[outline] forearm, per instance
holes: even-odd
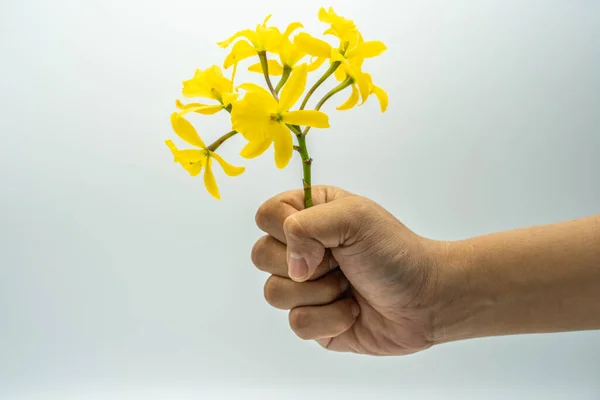
[[[448,273],[443,276],[446,282],[440,283],[442,303],[434,313],[434,343],[478,337],[514,334],[600,329],[600,215],[572,221],[487,235],[449,245],[447,255]]]

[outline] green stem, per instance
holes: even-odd
[[[292,69],[292,68],[286,65],[283,69],[283,73],[281,78],[274,91],[278,94],[279,93],[281,89],[287,81],[290,76]]]
[[[208,150],[212,151],[216,151],[224,142],[238,133],[237,131],[233,130],[225,134],[215,141],[215,142],[208,146]]]
[[[265,79],[268,87],[274,98],[278,101],[279,101],[278,95],[272,84],[269,74],[267,56],[265,51],[262,51],[258,53],[262,68]]]
[[[304,200],[305,208],[309,208],[313,206],[312,198],[311,175],[311,171],[312,159],[309,155],[306,143],[306,137],[303,135],[297,135],[298,145],[298,150],[301,156],[303,169],[303,178]]]
[[[339,61],[335,61],[337,62],[332,63],[330,67],[324,74],[311,88],[307,93],[301,105],[300,110],[304,110],[309,100],[312,95],[323,82],[332,75],[339,66],[341,64]]]
[[[352,77],[348,77],[347,79],[331,90],[320,100],[315,108],[318,112],[327,100],[328,100],[336,94],[340,92],[354,83],[354,79]],[[306,135],[311,128],[307,126],[304,131],[302,135]]]

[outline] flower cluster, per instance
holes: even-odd
[[[209,193],[216,198],[221,198],[212,169],[212,160],[216,161],[228,176],[237,176],[244,172],[245,168],[231,165],[215,152],[228,139],[239,134],[247,142],[239,154],[249,160],[261,155],[273,145],[275,164],[280,170],[288,165],[295,150],[299,152],[303,165],[303,182],[306,208],[311,206],[311,160],[306,143],[306,136],[311,128],[330,128],[329,116],[320,110],[327,99],[350,87],[350,96],[336,109],[347,110],[363,104],[373,95],[378,99],[382,113],[386,110],[388,103],[387,93],[374,83],[370,75],[362,69],[364,61],[379,55],[387,49],[381,41],[365,41],[353,21],[336,14],[332,8],[320,8],[318,15],[319,20],[327,25],[324,35],[335,41],[335,45],[304,32],[297,32],[304,27],[298,22],[290,23],[284,31],[268,24],[270,15],[254,29],[243,29],[217,45],[230,49],[223,64],[223,70],[231,69],[231,78],[226,77],[219,66],[214,65],[204,70],[197,70],[192,78],[183,82],[182,97],[204,99],[206,103],[184,103],[176,101],[177,111],[171,114],[171,124],[178,137],[196,148],[181,150],[169,139],[166,143],[177,162],[192,176],[198,176],[204,169],[204,183]],[[231,124],[230,131],[207,146],[185,116],[189,113],[212,115],[220,112],[229,112]],[[251,83],[233,84],[239,63],[252,58],[256,59],[247,70],[264,75],[266,87]],[[309,99],[331,75],[340,83],[324,95],[313,110],[306,109]],[[322,76],[305,92],[309,73],[319,70],[324,64],[328,66]],[[274,77],[279,77],[276,86],[271,82]],[[297,146],[292,142],[295,135]]]

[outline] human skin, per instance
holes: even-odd
[[[265,202],[256,213],[257,226],[266,233],[252,248],[252,260],[256,267],[270,275],[264,286],[265,299],[274,307],[289,310],[289,324],[299,338],[316,341],[329,350],[383,356],[410,354],[446,342],[487,336],[600,329],[600,215],[564,222],[503,232],[457,241],[439,241],[419,236],[375,202],[335,187],[313,186],[314,207],[304,210],[302,190],[282,193]]]

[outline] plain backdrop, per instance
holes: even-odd
[[[272,152],[250,162],[237,156],[244,143],[238,137],[222,146],[222,155],[231,162],[248,166],[245,175],[232,179],[217,170],[223,201],[212,200],[200,179],[190,178],[173,160],[163,141],[174,136],[168,121],[183,82],[198,69],[221,63],[226,52],[214,44],[242,28],[253,27],[273,12],[272,23],[282,27],[297,19],[315,36],[325,29],[317,20],[318,7],[332,5],[341,14],[354,19],[366,38],[384,40],[389,50],[364,66],[390,95],[389,111],[382,115],[374,98],[362,107],[342,114],[334,109],[346,96],[338,97],[324,108],[331,114],[331,130],[313,130],[308,139],[314,161],[314,183],[340,186],[378,201],[418,234],[438,239],[458,239],[508,229],[565,220],[600,213],[600,1],[440,0],[300,1],[110,0],[0,1],[0,395],[2,399],[562,399],[600,399],[600,331],[492,338],[452,343],[403,358],[379,358],[326,352],[314,343],[301,341],[290,331],[286,313],[267,306],[261,288],[266,277],[250,264],[250,249],[261,233],[254,224],[254,212],[263,201],[279,192],[300,187],[301,164],[297,157],[283,172],[274,167]],[[207,142],[229,130],[226,115],[191,118]]]

